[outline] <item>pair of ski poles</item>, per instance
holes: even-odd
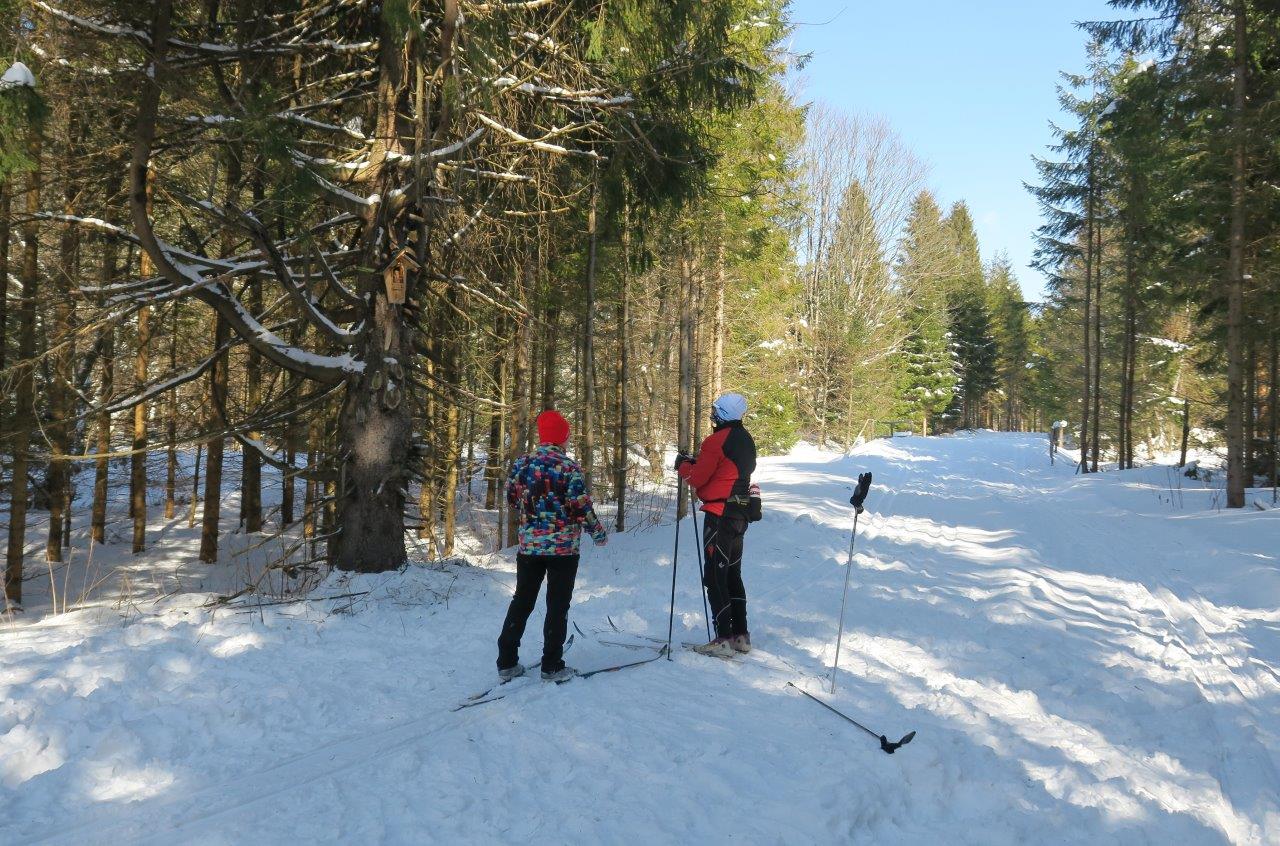
[[[673,558],[672,579],[669,612],[669,623],[667,647],[667,654],[668,660],[673,660],[672,651],[675,594],[676,590],[681,521],[677,515]],[[702,583],[704,568],[702,556],[702,547],[697,517],[697,507],[690,496],[690,501],[699,567],[699,589],[703,599],[704,609],[704,618],[706,623],[708,642],[711,638],[711,629],[709,619],[709,607],[705,589]],[[682,480],[678,484],[684,484]]]

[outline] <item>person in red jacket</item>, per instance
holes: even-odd
[[[696,648],[700,653],[729,658],[737,652],[749,652],[751,647],[746,615],[746,595],[741,573],[744,536],[747,528],[751,478],[756,466],[756,445],[741,421],[747,410],[747,401],[741,394],[729,393],[718,398],[713,405],[711,419],[715,430],[702,442],[697,459],[681,454],[676,459],[676,471],[694,490],[705,516],[704,529],[705,567],[703,577],[714,621],[715,638],[707,644]]]

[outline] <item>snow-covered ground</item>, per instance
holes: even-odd
[[[0,643],[0,843],[835,843],[1280,843],[1280,509],[1221,512],[1219,492],[1160,467],[1080,478],[1067,462],[1050,469],[1043,436],[984,435],[872,442],[848,457],[806,448],[762,464],[767,518],[749,530],[745,570],[756,653],[727,663],[681,651],[661,662],[558,686],[524,682],[504,700],[453,713],[450,707],[492,681],[497,631],[514,576],[509,556],[356,579],[328,578],[316,596],[362,595],[264,607],[205,608],[208,594],[180,593],[122,610],[105,606],[5,626]],[[669,524],[616,537],[608,548],[586,550],[571,619],[588,634],[612,619],[627,631],[666,636],[673,531]],[[915,742],[889,757],[870,738],[785,686],[790,681],[820,696],[833,653],[850,522],[848,487],[863,469],[877,476],[858,540],[835,705],[893,738],[916,729]],[[703,615],[690,535],[686,534],[678,574],[676,640],[700,637]],[[646,654],[603,642],[621,637],[579,635],[567,658],[582,670]],[[523,658],[537,660],[541,617],[534,616]]]

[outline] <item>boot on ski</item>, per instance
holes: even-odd
[[[725,638],[717,637],[708,643],[701,645],[692,647],[693,651],[708,656],[722,658],[731,658],[735,656],[737,652],[732,643],[732,638]]]
[[[730,642],[734,650],[738,653],[746,654],[752,650],[751,641],[749,633],[743,633],[732,638]]]
[[[541,673],[541,679],[546,682],[565,683],[576,676],[576,670],[571,667],[565,666],[557,670],[543,670]]]
[[[498,670],[500,682],[505,683],[525,675],[527,669],[522,665],[518,663],[510,667]]]

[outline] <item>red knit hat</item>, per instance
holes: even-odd
[[[566,442],[570,435],[570,424],[560,413],[554,410],[545,410],[539,414],[536,422],[540,444],[561,444]]]

